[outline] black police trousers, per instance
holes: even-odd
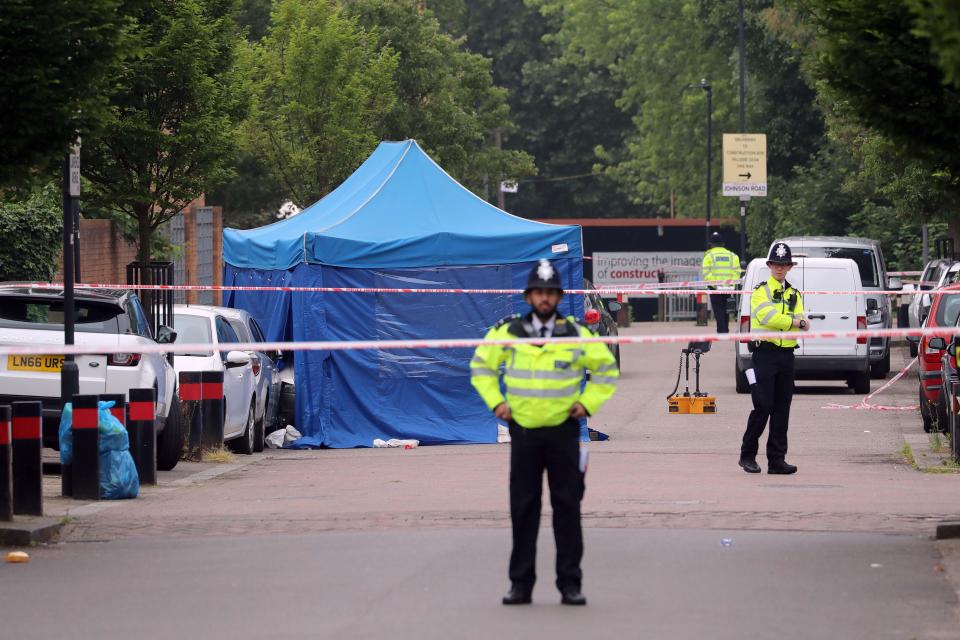
[[[553,516],[553,529],[557,551],[556,562],[556,587],[562,591],[569,587],[580,588],[582,577],[580,566],[583,550],[580,516],[580,504],[584,489],[583,475],[579,472],[579,422],[569,419],[559,426],[526,429],[511,420],[509,427],[511,438],[510,501],[513,537],[513,545],[509,568],[509,577],[512,583],[531,591],[536,580],[536,546],[541,514],[543,472],[547,473]]]
[[[790,409],[794,388],[794,350],[777,348],[770,344],[770,346],[762,345],[755,350],[752,355],[756,383],[751,386],[753,409],[749,416],[741,447],[741,458],[755,460],[758,451],[759,441],[769,418],[770,429],[767,441],[766,454],[769,462],[784,461],[788,446],[787,435]]]
[[[711,306],[716,320],[717,333],[729,333],[729,321],[727,309],[729,294],[711,294],[710,297]]]

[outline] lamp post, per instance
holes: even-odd
[[[739,0],[738,50],[739,62],[739,133],[745,133],[745,73],[744,50],[744,5],[743,0]],[[746,221],[748,196],[742,196],[740,200],[740,256],[742,264],[747,265],[746,252]]]
[[[699,88],[705,91],[707,96],[707,115],[706,148],[707,161],[706,168],[706,213],[705,236],[705,246],[709,245],[710,226],[711,216],[711,176],[712,154],[712,87],[704,77],[699,84],[690,84],[687,88]]]

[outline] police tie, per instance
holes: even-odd
[[[540,330],[540,336],[543,337],[547,337],[548,327],[544,326],[542,326]]]

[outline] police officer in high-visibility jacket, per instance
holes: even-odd
[[[540,523],[543,474],[546,470],[550,490],[556,548],[556,584],[564,604],[583,605],[581,562],[583,548],[580,512],[585,470],[580,468],[579,419],[593,414],[613,395],[619,371],[612,353],[604,343],[548,343],[540,345],[527,343],[507,346],[481,344],[470,363],[472,384],[498,419],[508,424],[511,437],[510,492],[513,545],[509,566],[510,590],[503,598],[503,605],[529,604],[535,581],[536,541]],[[549,261],[542,259],[529,276],[524,298],[532,308],[531,313],[506,317],[486,333],[485,340],[545,337],[595,337],[591,331],[573,319],[556,313],[563,291],[559,276]],[[501,393],[501,366],[505,395]],[[592,373],[584,386],[585,371]]]
[[[713,232],[710,237],[711,248],[705,253],[702,263],[702,269],[704,280],[709,282],[713,281],[736,280],[740,278],[740,261],[737,255],[724,247],[724,240],[718,232]],[[727,304],[730,294],[710,294],[710,300],[716,321],[718,333],[729,333]],[[712,289],[733,289],[732,285],[707,285]]]
[[[809,330],[809,321],[805,318],[802,297],[785,278],[794,264],[790,247],[784,243],[776,243],[771,249],[767,263],[772,276],[755,287],[751,297],[751,331],[785,332],[782,338],[751,341],[753,368],[745,373],[751,385],[753,406],[742,441],[739,464],[747,473],[760,473],[761,469],[756,461],[760,439],[769,418],[770,427],[766,449],[769,474],[791,474],[797,472],[797,467],[786,462],[788,421],[794,386],[794,351],[798,346],[794,332]]]

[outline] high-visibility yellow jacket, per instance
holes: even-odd
[[[568,419],[570,408],[579,401],[591,415],[613,395],[619,372],[614,356],[604,343],[549,343],[542,346],[523,344],[508,346],[481,344],[476,350],[470,365],[472,383],[491,411],[504,401],[508,403],[514,421],[526,429],[559,425]],[[538,337],[532,323],[532,314],[511,316],[502,320],[487,332],[485,340]],[[552,337],[594,337],[594,333],[571,318],[557,316]],[[591,377],[581,392],[585,370],[591,371]],[[501,366],[506,395],[502,394],[500,384]]]
[[[735,280],[740,278],[740,270],[741,270],[739,257],[734,253],[723,247],[713,247],[705,253],[702,264],[702,269],[704,280],[708,281],[723,280]]]
[[[751,296],[751,331],[779,331],[788,332],[799,331],[792,326],[794,318],[804,314],[802,296],[786,281],[782,284],[771,276],[768,280],[757,285]],[[788,348],[797,346],[797,340],[788,338],[776,340],[767,340],[775,345]]]

